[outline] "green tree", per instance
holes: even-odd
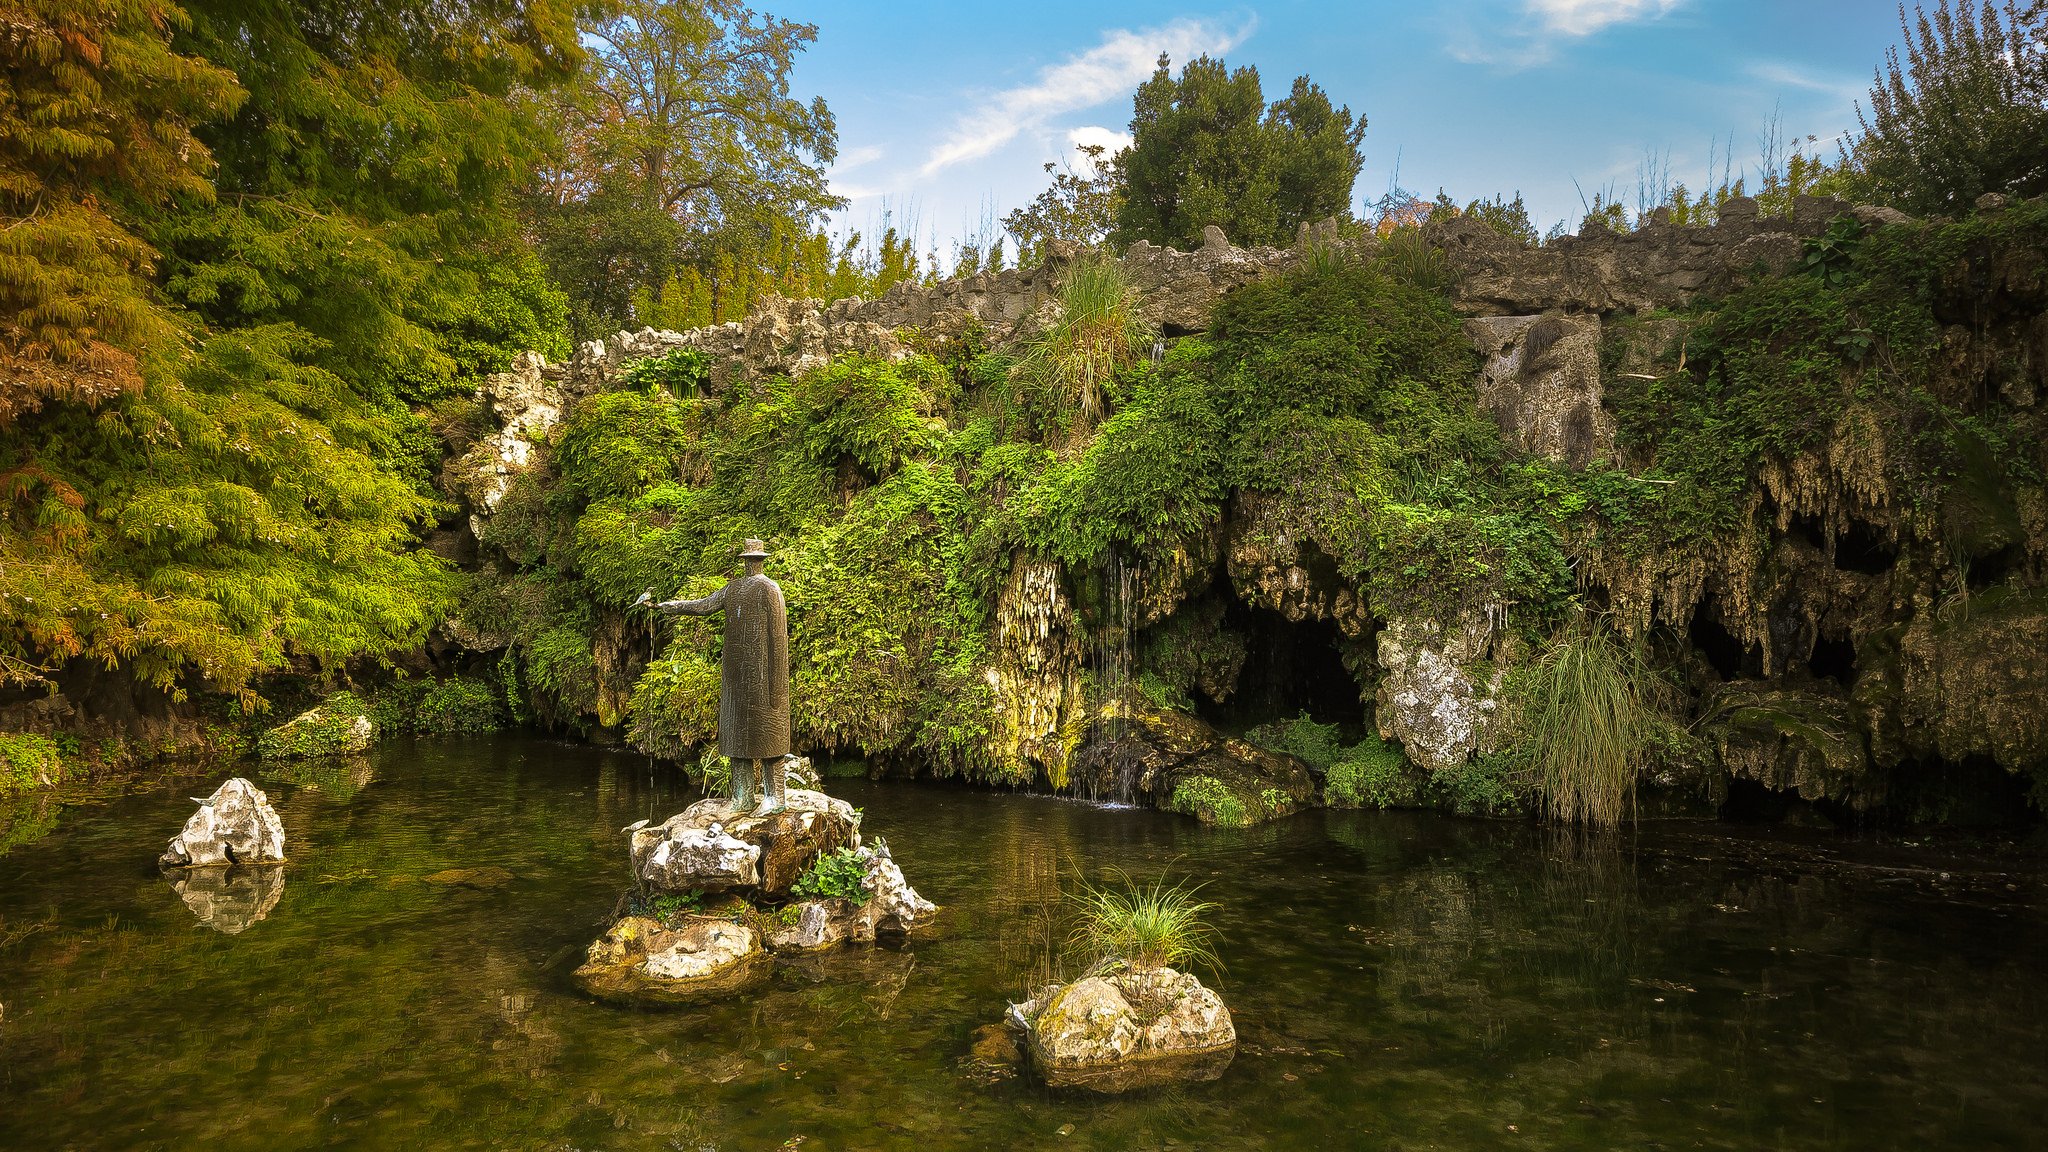
[[[1932,13],[1917,7],[1912,21],[1899,9],[1906,56],[1891,48],[1871,90],[1868,110],[1858,106],[1860,133],[1849,150],[1860,192],[1881,203],[1919,214],[1961,214],[1987,191],[2030,197],[2048,190],[2048,4],[2036,2],[2023,10],[2010,0],[1996,7],[1988,0],[1973,15],[1969,3],[1942,0]]]
[[[1116,225],[1121,182],[1114,159],[1106,156],[1107,149],[1100,145],[1082,145],[1083,171],[1064,163],[1047,162],[1043,169],[1054,178],[1051,186],[1038,194],[1029,206],[1012,211],[1003,220],[1004,229],[1016,242],[1019,266],[1040,264],[1054,240],[1088,246],[1102,242]]]
[[[1256,68],[1227,69],[1224,62],[1203,56],[1185,65],[1176,80],[1163,54],[1154,75],[1137,89],[1130,127],[1134,142],[1115,157],[1124,189],[1116,214],[1116,238],[1121,244],[1141,240],[1183,247],[1199,245],[1205,225],[1220,225],[1234,241],[1244,244],[1287,244],[1300,224],[1346,213],[1363,158],[1360,147],[1367,122],[1347,107],[1333,107],[1327,95],[1305,77],[1297,77],[1288,96],[1267,106]]]
[[[824,170],[837,154],[836,126],[822,98],[805,103],[790,94],[790,75],[796,55],[816,39],[817,27],[757,13],[736,0],[675,3],[662,0],[621,0],[581,24],[591,63],[578,84],[561,91],[548,105],[563,144],[556,163],[544,171],[532,203],[532,223],[558,279],[570,292],[581,330],[592,332],[633,319],[635,294],[658,294],[691,265],[712,298],[711,315],[735,313],[725,295],[751,299],[750,282],[776,274],[773,257],[796,236],[810,237],[821,213],[844,204],[827,187]]]

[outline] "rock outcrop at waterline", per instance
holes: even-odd
[[[638,910],[619,918],[591,947],[574,976],[577,985],[596,997],[628,1003],[671,1004],[723,998],[756,986],[773,971],[772,954],[803,955],[851,944],[872,944],[885,935],[901,938],[930,925],[938,909],[912,889],[884,843],[862,844],[857,813],[848,803],[810,789],[789,788],[785,810],[765,815],[736,810],[725,798],[708,798],[657,826],[643,822],[625,829],[637,889],[625,903]]]

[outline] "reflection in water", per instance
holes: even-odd
[[[226,867],[203,867],[180,869],[165,874],[171,879],[173,889],[201,924],[227,935],[239,934],[268,915],[281,899],[285,886],[283,866],[273,864]]]
[[[339,802],[348,802],[376,779],[375,762],[367,755],[318,757],[300,760],[264,761],[259,773],[264,780],[295,784],[322,797]]]
[[[685,807],[696,789],[639,758],[527,740],[484,740],[383,749],[373,785],[336,804],[330,787],[278,785],[295,870],[289,906],[217,873],[222,890],[180,888],[227,924],[229,903],[272,913],[259,932],[205,933],[137,871],[187,809],[188,782],[100,807],[73,807],[36,848],[35,868],[0,869],[0,998],[8,1012],[0,1081],[0,1147],[774,1148],[955,1149],[989,1148],[1666,1147],[1809,1149],[2027,1147],[2048,1111],[2048,930],[2034,873],[1853,865],[1692,829],[1585,841],[1514,823],[1461,821],[1420,814],[1308,813],[1251,831],[1207,829],[1177,816],[962,789],[834,781],[923,892],[945,907],[936,936],[790,963],[746,999],[661,1012],[620,1009],[577,995],[567,976],[625,886],[621,826]],[[1058,969],[1062,888],[1116,870],[1206,883],[1228,967],[1219,980],[1243,1041],[1223,1080],[1184,1091],[1111,1100],[1062,1096],[972,1067],[976,1031]]]

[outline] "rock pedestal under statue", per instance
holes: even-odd
[[[668,1004],[724,998],[759,985],[773,972],[773,954],[804,954],[907,935],[927,927],[938,909],[910,886],[884,843],[863,844],[858,813],[845,802],[808,788],[788,789],[785,808],[764,815],[736,808],[724,797],[703,800],[658,825],[642,822],[626,829],[636,890],[627,902],[631,909],[592,945],[574,980],[586,991],[601,998],[641,1004]],[[795,893],[799,881],[828,855],[842,877],[860,876],[858,892],[836,894]]]

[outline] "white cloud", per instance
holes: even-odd
[[[882,157],[886,153],[882,147],[874,145],[865,145],[849,149],[839,154],[831,170],[835,174],[849,172],[872,163]]]
[[[1554,57],[1559,39],[1583,39],[1614,25],[1650,21],[1662,18],[1677,8],[1684,0],[1519,0],[1519,15],[1498,12],[1498,18],[1482,27],[1467,13],[1445,19],[1450,33],[1449,54],[1461,63],[1495,65],[1515,69],[1546,63]]]
[[[1751,76],[1764,84],[1816,92],[1833,98],[1843,104],[1850,104],[1867,96],[1867,82],[1834,77],[1818,76],[1790,65],[1766,61],[1753,64],[1749,69]]]
[[[1078,173],[1087,176],[1095,175],[1095,166],[1086,153],[1080,151],[1084,147],[1094,146],[1103,148],[1102,156],[1106,162],[1132,143],[1133,139],[1128,133],[1101,126],[1083,126],[1069,130],[1066,135],[1068,147],[1067,163]]]
[[[1586,36],[1613,24],[1660,18],[1677,6],[1678,0],[1526,0],[1526,11],[1538,20],[1545,31],[1570,36]]]
[[[1155,29],[1133,31],[1120,29],[1107,32],[1098,45],[1041,70],[1033,83],[993,93],[961,116],[948,136],[932,151],[920,174],[927,177],[949,166],[991,154],[1025,131],[1040,129],[1053,117],[1093,106],[1127,94],[1152,72],[1162,51],[1176,61],[1185,61],[1201,54],[1222,54],[1243,41],[1256,26],[1251,22],[1233,32],[1206,20],[1184,18]]]

